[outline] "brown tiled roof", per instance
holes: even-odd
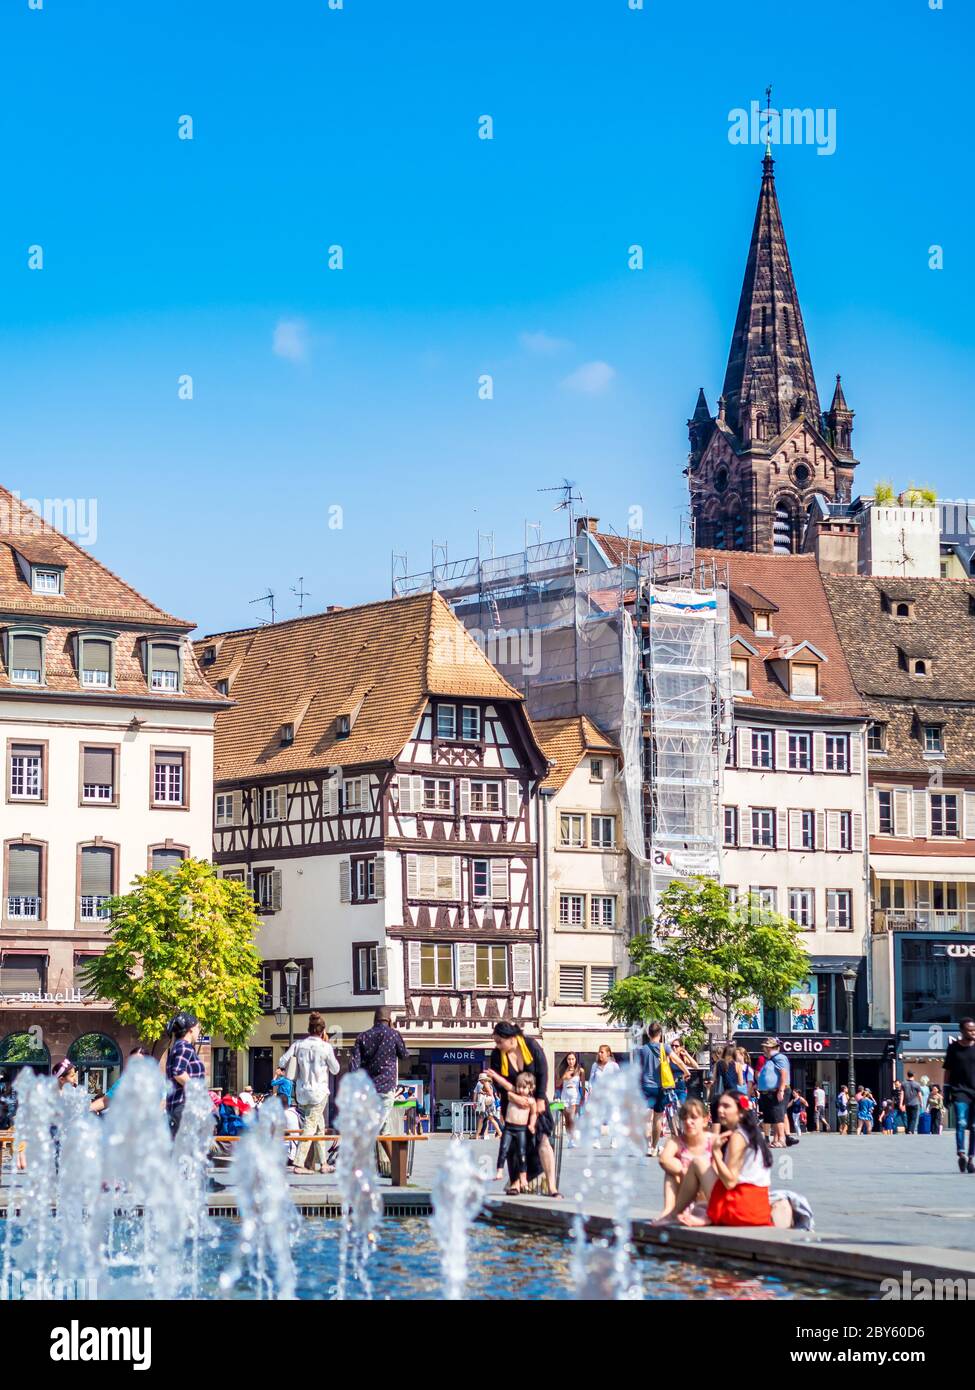
[[[801,717],[825,716],[864,719],[867,712],[855,686],[833,618],[820,572],[814,555],[776,555],[698,549],[697,560],[716,560],[727,566],[732,599],[729,605],[731,636],[741,635],[760,655],[749,658],[752,696],[738,702],[741,710],[787,710]],[[819,668],[821,701],[793,701],[766,658],[777,656],[786,637],[795,645],[807,640],[826,658]],[[736,605],[733,595],[753,590],[775,605],[773,623],[774,639],[755,634],[746,612]]]
[[[231,694],[236,706],[218,716],[216,728],[215,778],[225,781],[328,767],[361,765],[395,760],[405,746],[430,695],[522,702],[522,696],[497,672],[438,592],[433,592],[352,607],[252,629],[206,637],[196,643],[198,654],[205,646],[218,646],[217,660],[206,669],[214,684],[235,671]],[[349,736],[338,737],[335,722],[340,714],[354,715]],[[294,743],[282,747],[279,730],[284,723],[296,723]]]
[[[606,555],[612,567],[637,561],[641,555],[663,548],[660,544],[619,535],[594,532],[593,537]]]
[[[156,627],[172,627],[189,631],[194,624],[172,616],[149,601],[94,558],[90,553],[46,523],[40,516],[7,490],[0,486],[0,610],[9,613],[29,614],[36,618],[97,619],[142,623]],[[62,594],[34,594],[15,557],[15,551],[32,561],[65,567]]]
[[[557,791],[562,789],[584,756],[593,751],[619,757],[619,747],[585,715],[532,721],[532,727],[539,745],[548,761],[553,765],[541,786]]]
[[[873,719],[886,724],[887,753],[870,757],[872,773],[930,771],[938,765],[946,772],[975,770],[975,581],[951,579],[824,575],[824,584],[855,680],[866,699]],[[920,725],[926,722],[943,724],[946,757],[935,764],[924,757]],[[930,673],[924,677],[912,676],[902,665],[898,651],[930,658]],[[896,593],[897,600],[913,602],[913,618],[897,619],[885,608],[882,595]]]
[[[185,635],[194,625],[166,613],[124,582],[80,546],[53,528],[16,496],[0,486],[0,625],[7,626],[18,617],[45,629],[45,685],[30,687],[12,683],[5,668],[0,665],[0,689],[35,700],[70,693],[94,702],[121,697],[151,699],[153,703],[181,703],[189,699],[221,704],[221,699],[202,676]],[[81,686],[75,664],[74,636],[92,628],[119,632],[115,645],[115,686],[111,691]],[[148,690],[138,639],[149,634],[166,636],[182,647],[183,689],[178,692]],[[62,594],[35,594],[16,556],[20,555],[30,563],[63,568]]]

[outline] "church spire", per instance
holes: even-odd
[[[764,157],[761,187],[723,389],[727,404],[727,424],[740,441],[750,437],[772,440],[801,412],[818,429],[820,425],[820,406],[775,187],[773,158],[768,143]],[[743,419],[746,399],[752,419]]]

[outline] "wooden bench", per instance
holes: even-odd
[[[409,1151],[407,1145],[418,1142],[426,1142],[428,1136],[422,1135],[378,1135],[378,1143],[389,1146],[389,1155],[391,1174],[391,1185],[396,1186],[406,1186],[408,1173],[408,1165]]]

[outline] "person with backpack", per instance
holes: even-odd
[[[217,1110],[217,1126],[216,1133],[218,1138],[237,1137],[244,1128],[244,1119],[236,1098],[229,1087],[224,1087]]]
[[[662,1126],[662,1118],[668,1098],[673,1099],[675,1065],[686,1079],[690,1074],[689,1068],[674,1055],[671,1048],[664,1040],[662,1026],[657,1023],[651,1023],[646,1030],[646,1041],[637,1054],[637,1060],[641,1070],[641,1084],[647,1108],[647,1157],[655,1156],[658,1151]]]

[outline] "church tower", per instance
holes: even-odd
[[[771,151],[766,146],[761,186],[735,325],[717,414],[711,417],[703,387],[689,423],[690,451],[688,472],[697,545],[787,554],[800,550],[808,505],[816,493],[831,501],[850,500],[856,463],[851,444],[853,413],[848,407],[838,379],[830,410],[822,414],[776,192]]]

